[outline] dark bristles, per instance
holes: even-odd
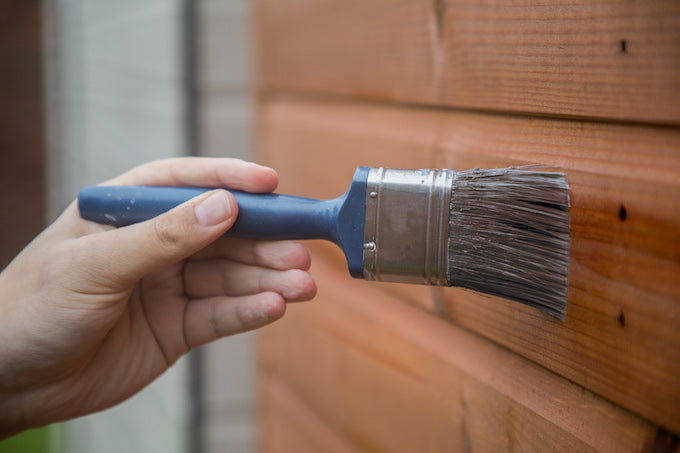
[[[564,320],[566,312],[568,282],[569,232],[570,227],[568,185],[564,174],[541,171],[525,171],[514,168],[489,170],[479,169],[457,172],[453,183],[449,222],[448,285],[463,287],[524,303]]]

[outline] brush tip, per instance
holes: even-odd
[[[570,227],[568,185],[564,174],[545,171],[529,171],[516,168],[487,170],[478,169],[456,172],[452,186],[449,220],[448,285],[463,287],[517,301],[539,309],[562,320],[566,314],[569,254],[569,231]]]

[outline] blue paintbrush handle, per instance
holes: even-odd
[[[359,167],[356,171],[349,190],[343,195],[333,200],[322,200],[275,194],[254,194],[232,191],[239,205],[238,219],[226,234],[233,237],[279,240],[290,239],[323,239],[333,241],[341,247],[346,256],[350,273],[356,277],[362,277],[364,264],[363,249],[365,222],[367,179],[369,171],[368,167]],[[78,197],[79,214],[85,219],[104,224],[123,226],[144,221],[159,215],[196,196],[212,189],[177,187],[102,186],[83,187]]]
[[[338,214],[347,195],[331,200],[321,200],[278,194],[254,194],[236,191],[232,191],[239,205],[239,214],[237,220],[227,234],[231,236],[265,239],[324,239],[338,242]],[[83,218],[104,224],[123,226],[144,221],[156,216],[200,194],[213,189],[176,187],[114,186],[93,186],[83,188],[78,196],[80,213]]]

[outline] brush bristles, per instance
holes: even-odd
[[[561,319],[565,317],[567,300],[570,220],[568,210],[569,206],[568,187],[564,174],[541,171],[525,171],[512,168],[489,170],[476,169],[456,173],[452,189],[449,224],[448,283],[452,286],[459,286],[521,302],[541,310]]]

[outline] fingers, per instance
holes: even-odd
[[[221,158],[184,157],[168,159],[151,162],[137,167],[122,175],[107,181],[106,185],[192,186],[197,187],[205,187],[226,188],[257,193],[267,193],[273,191],[278,184],[278,176],[273,169],[237,159]]]
[[[243,296],[265,292],[274,292],[279,294],[288,302],[297,302],[312,299],[316,293],[316,286],[312,278],[307,272],[297,269],[283,270],[276,270],[246,265],[232,261],[216,259],[214,260],[191,261],[186,264],[184,272],[185,288],[186,295],[191,298],[202,298],[220,296]]]
[[[311,259],[309,251],[304,245],[291,241],[266,241],[231,238],[220,238],[208,247],[202,250],[191,258],[196,259],[207,259],[222,258],[246,264],[281,270],[295,269],[308,270],[311,265]]]
[[[193,348],[223,337],[255,329],[268,324],[282,317],[286,309],[285,301],[279,294],[267,292],[251,296],[235,298],[223,297],[217,297],[193,300],[187,305],[184,320],[184,337],[188,346]]]
[[[157,269],[177,262],[195,253],[221,236],[235,221],[238,209],[236,201],[232,195],[222,189],[202,194],[159,216],[141,223],[82,237],[80,250],[87,250],[77,265],[100,279],[102,283],[123,289],[129,287],[147,274]]]

